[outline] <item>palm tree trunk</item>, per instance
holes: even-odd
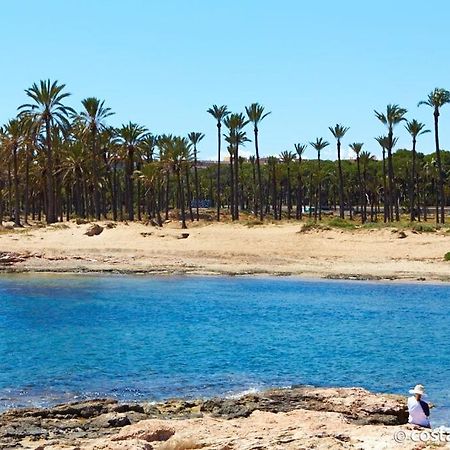
[[[363,195],[363,190],[361,173],[360,168],[360,161],[358,153],[357,156],[357,166],[358,178],[359,198],[361,216],[361,220],[363,224],[365,222],[364,217],[363,206],[364,202]]]
[[[195,186],[196,206],[196,217],[197,223],[199,220],[199,182],[198,178],[197,157],[197,150],[195,144],[194,146],[194,168]]]
[[[220,173],[221,165],[221,123],[220,121],[217,122],[218,134],[218,152],[217,173],[217,221],[220,221],[221,195],[221,175]]]
[[[177,176],[178,192],[179,204],[181,216],[182,224],[182,229],[187,229],[185,214],[184,195],[182,183],[181,178],[181,171],[180,167],[177,167],[176,172]]]
[[[98,182],[99,180],[97,159],[96,136],[95,128],[93,126],[91,130],[92,148],[92,159],[93,181],[93,197],[94,211],[96,219],[100,221],[100,196]]]
[[[341,143],[339,138],[337,141],[338,167],[339,183],[339,196],[340,214],[340,218],[344,220],[344,190],[343,177],[341,161]]]
[[[235,220],[235,212],[234,203],[235,199],[234,190],[235,186],[234,181],[234,158],[233,153],[234,152],[230,153],[230,167],[229,165],[230,171],[230,209],[232,220]]]
[[[415,191],[416,187],[415,183],[416,179],[416,139],[417,138],[413,137],[412,148],[412,168],[410,186],[410,218],[411,222],[415,220]]]
[[[256,157],[257,170],[258,184],[258,189],[259,203],[258,208],[259,210],[260,220],[263,221],[264,217],[263,196],[261,171],[259,151],[258,138],[258,129],[256,125],[254,128],[255,147]]]
[[[14,222],[15,226],[19,227],[21,226],[20,219],[20,203],[19,190],[18,167],[18,163],[17,146],[18,145],[14,144],[13,149],[13,166],[14,188]]]
[[[55,200],[54,195],[53,172],[53,159],[51,137],[51,130],[50,121],[47,117],[45,120],[46,136],[47,157],[46,184],[47,197],[46,220],[48,224],[55,223]]]
[[[440,221],[443,225],[445,222],[445,205],[444,182],[444,175],[442,169],[441,156],[440,152],[439,139],[439,112],[438,108],[435,108],[434,115],[435,140],[436,158],[439,175],[439,184],[438,188],[440,208]],[[439,215],[438,217],[437,223],[439,223]]]
[[[29,148],[27,145],[26,149],[25,170],[25,189],[24,196],[25,194],[24,203],[24,223],[28,225],[29,207],[29,177],[30,159]]]
[[[291,192],[290,170],[290,167],[288,163],[287,170],[287,200],[288,206],[288,220],[292,219],[291,218],[292,203]]]
[[[234,191],[234,197],[235,195],[234,204],[235,211],[234,218],[235,220],[239,220],[239,197],[240,199],[239,192],[239,152],[238,143],[236,143],[234,159],[234,182],[235,186]]]
[[[194,220],[192,205],[191,197],[190,176],[190,167],[188,162],[186,162],[185,174],[186,178],[186,189],[187,199],[190,217],[191,222],[195,221]]]
[[[127,180],[128,187],[127,192],[127,204],[128,220],[134,221],[134,188],[132,176],[133,172],[134,156],[134,148],[131,146],[129,146],[128,151],[128,157]]]
[[[169,218],[169,201],[170,181],[170,173],[168,169],[166,172],[166,178],[165,197],[165,220],[167,221]]]

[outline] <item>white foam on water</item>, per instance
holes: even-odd
[[[259,393],[260,391],[261,390],[253,387],[230,395],[225,396],[226,399],[238,399],[247,395]]]

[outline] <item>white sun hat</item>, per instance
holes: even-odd
[[[423,385],[421,384],[419,384],[415,386],[414,389],[410,389],[409,392],[411,394],[418,394],[424,396],[426,396],[425,391],[425,389]]]

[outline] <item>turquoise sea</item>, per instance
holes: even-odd
[[[308,281],[286,278],[87,276],[1,275],[0,280],[0,410],[16,406],[46,405],[77,399],[97,397],[115,397],[121,400],[157,400],[172,397],[207,397],[217,395],[231,395],[248,390],[268,387],[306,384],[324,386],[362,386],[375,391],[406,394],[409,388],[420,382],[426,386],[430,400],[437,405],[432,411],[433,425],[449,425],[450,419],[450,285],[378,283],[350,281]]]

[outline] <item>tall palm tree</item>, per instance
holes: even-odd
[[[412,138],[412,166],[410,184],[410,220],[414,222],[416,213],[415,206],[416,176],[416,147],[417,137],[426,133],[430,133],[431,130],[425,129],[426,125],[417,121],[418,120],[414,119],[407,122],[405,126],[406,129]]]
[[[317,220],[317,211],[319,211],[319,220],[321,220],[322,205],[321,204],[321,192],[322,188],[321,179],[321,158],[320,158],[322,150],[329,145],[329,142],[323,140],[323,138],[316,138],[316,142],[310,142],[310,145],[316,150],[318,155],[317,162],[318,162],[317,173],[318,180],[317,185],[314,216],[315,220]]]
[[[439,175],[438,179],[439,183],[439,192],[440,214],[440,222],[445,223],[445,204],[446,204],[444,188],[444,175],[442,167],[439,139],[439,124],[440,108],[446,104],[450,103],[450,91],[440,88],[435,88],[428,96],[427,100],[419,102],[418,106],[423,105],[429,106],[433,109],[434,121],[435,147],[436,155],[436,159]]]
[[[407,120],[403,117],[406,114],[407,110],[396,104],[387,104],[386,113],[382,113],[375,111],[375,115],[380,122],[388,128],[388,145],[387,149],[388,155],[388,171],[389,193],[389,220],[393,221],[393,207],[395,202],[396,221],[400,220],[394,176],[394,172],[392,160],[392,151],[394,144],[394,134],[393,136],[394,127],[401,122]]]
[[[217,124],[218,152],[217,163],[217,214],[217,221],[220,221],[221,192],[220,165],[221,167],[221,128],[223,120],[231,113],[228,110],[226,105],[219,106],[214,105],[206,111],[213,116],[216,120]]]
[[[296,143],[298,144],[293,144],[298,157],[298,162],[297,185],[297,199],[296,216],[297,221],[302,218],[303,210],[303,193],[302,176],[301,172],[302,168],[302,157],[307,147],[307,144]]]
[[[296,154],[290,151],[283,151],[280,155],[281,161],[286,165],[287,173],[287,197],[288,215],[288,219],[291,219],[292,202],[291,193],[291,172],[290,174],[291,164],[296,160]]]
[[[235,171],[233,175],[234,181],[234,210],[232,215],[234,220],[239,220],[239,202],[240,198],[239,189],[239,146],[244,144],[250,140],[246,137],[246,132],[242,130],[249,122],[242,113],[232,113],[224,119],[224,125],[229,129],[228,141],[232,146],[234,151],[233,152],[234,168],[231,169]]]
[[[360,153],[362,149],[363,145],[363,143],[352,143],[349,147],[355,152],[357,160],[357,166],[358,180],[360,196],[360,201],[361,213],[362,223],[365,223],[366,219],[364,211],[365,199],[365,195],[363,192],[362,180],[360,166]]]
[[[199,221],[199,182],[198,178],[197,155],[197,144],[206,136],[202,133],[198,132],[192,132],[188,134],[188,138],[193,146],[194,156],[194,175],[196,203],[196,220]]]
[[[105,120],[108,117],[114,114],[111,109],[104,106],[104,102],[95,97],[89,97],[82,100],[82,104],[84,108],[75,118],[82,124],[91,146],[92,158],[93,192],[93,199],[95,216],[98,221],[101,213],[100,209],[99,172],[99,161],[97,137],[99,133],[106,129]]]
[[[45,133],[46,161],[46,181],[47,201],[46,220],[48,224],[56,222],[55,192],[54,185],[54,164],[52,146],[52,134],[54,126],[56,126],[63,131],[67,130],[70,125],[68,118],[69,114],[75,114],[74,110],[62,102],[71,94],[64,92],[65,84],[59,85],[57,81],[41,80],[39,84],[34,83],[30,88],[25,90],[26,95],[32,99],[33,103],[23,104],[18,108],[21,113],[32,117],[35,129],[39,132],[43,129]]]
[[[349,128],[339,124],[336,124],[334,128],[330,127],[328,128],[336,140],[337,142],[338,167],[339,183],[339,194],[340,214],[340,218],[344,219],[344,186],[342,170],[341,161],[341,140],[349,129]]]
[[[386,150],[388,146],[388,137],[383,135],[375,138],[375,139],[382,148],[382,170],[383,192],[383,200],[384,218],[384,222],[388,222],[388,198],[387,194],[386,171]]]
[[[259,125],[261,121],[271,113],[271,112],[264,113],[264,107],[257,103],[253,103],[248,107],[246,107],[246,111],[249,121],[253,123],[254,129],[254,138],[256,157],[257,172],[258,182],[259,206],[258,206],[260,218],[261,222],[264,217],[263,194],[260,161],[259,148],[258,141]]]
[[[179,137],[178,136],[168,139],[165,143],[167,152],[167,156],[172,165],[172,169],[176,175],[177,183],[177,195],[179,204],[182,226],[183,230],[187,228],[185,210],[185,198],[182,179],[182,169],[187,160],[190,148],[190,144],[187,138]]]
[[[133,176],[135,161],[135,153],[139,148],[142,143],[142,140],[147,132],[146,128],[135,123],[129,122],[128,124],[124,124],[118,131],[119,142],[121,143],[125,151],[126,158],[125,171],[125,202],[129,220],[134,221],[134,193]]]
[[[374,156],[373,156],[367,151],[361,151],[359,155],[360,163],[362,167],[362,186],[363,208],[363,218],[364,222],[367,221],[367,202],[368,196],[367,191],[368,179],[368,171],[369,163],[375,160]],[[373,220],[373,209],[371,208],[371,220]],[[371,207],[373,206],[373,201],[371,201]]]

